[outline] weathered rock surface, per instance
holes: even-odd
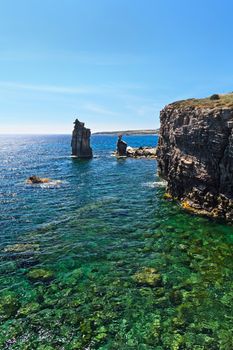
[[[31,185],[39,185],[41,187],[45,187],[50,188],[59,186],[63,183],[62,182],[61,180],[55,180],[48,178],[42,178],[35,175],[31,175],[26,181],[26,184]]]
[[[41,178],[35,175],[33,175],[29,177],[26,182],[29,184],[40,184],[47,183],[51,180],[48,178]]]
[[[90,129],[85,128],[84,123],[80,122],[77,118],[74,123],[74,129],[72,135],[71,148],[72,146],[72,156],[74,156],[78,158],[92,158],[93,154],[92,152],[92,148],[90,146],[90,139],[91,133]]]
[[[127,147],[127,157],[138,158],[156,158],[156,147],[141,147],[137,148]]]
[[[116,152],[117,156],[121,156],[120,157],[128,155],[126,153],[127,148],[127,144],[126,142],[122,140],[122,135],[119,135],[118,137],[117,146],[117,150]]]
[[[123,158],[121,157],[128,158],[144,158],[155,159],[156,157],[156,147],[143,147],[135,148],[128,146],[125,154],[120,156],[118,152],[116,151],[112,154],[115,156],[119,158]]]
[[[182,201],[184,208],[216,217],[221,217],[233,222],[233,94],[219,95],[219,99],[211,99],[211,98],[199,100],[195,99],[177,102],[167,106],[161,111],[160,118],[161,123],[159,143],[157,151],[159,174],[168,181],[168,185],[167,190],[169,195]]]

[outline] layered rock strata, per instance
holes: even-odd
[[[71,145],[72,149],[72,156],[74,156],[78,158],[92,158],[93,154],[92,152],[92,148],[90,146],[90,141],[91,133],[90,129],[85,128],[84,123],[80,122],[77,118],[74,123],[74,129],[73,129]]]
[[[176,102],[167,106],[161,111],[160,116],[161,125],[159,142],[157,152],[158,165],[159,173],[168,183],[167,191],[170,196],[180,200],[184,208],[200,213],[223,218],[233,222],[233,94],[226,95],[218,95],[218,99],[209,98],[199,100],[193,99],[184,101]]]

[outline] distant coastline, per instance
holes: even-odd
[[[152,135],[159,134],[159,129],[145,129],[143,130],[134,130],[116,131],[112,131],[96,132],[92,134],[94,135],[120,135],[118,134],[125,135]]]

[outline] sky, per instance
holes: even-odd
[[[159,112],[167,104],[177,100],[194,97],[205,97],[215,93],[225,93],[233,90],[233,47],[232,43],[233,31],[232,15],[233,11],[233,0],[131,0],[0,0],[0,133],[19,133],[64,134],[71,133],[74,119],[78,117],[92,132],[131,129],[151,129],[159,127]]]

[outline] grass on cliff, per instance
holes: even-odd
[[[216,95],[216,94],[206,98],[198,99],[193,98],[185,100],[183,100],[172,103],[172,105],[176,105],[178,107],[189,107],[208,108],[233,108],[233,91],[232,93],[226,94],[220,94]]]

